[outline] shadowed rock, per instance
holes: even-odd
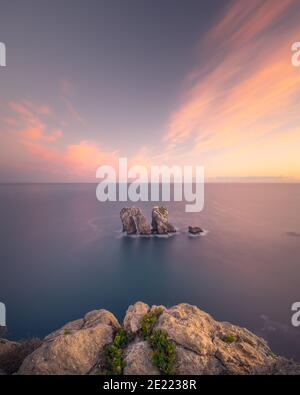
[[[152,211],[152,232],[155,233],[160,234],[175,233],[176,231],[175,227],[168,221],[168,211],[165,207],[159,206],[155,206]]]
[[[39,338],[30,338],[23,341],[18,342],[14,342],[3,339],[0,339],[0,373],[2,370],[2,374],[12,374],[17,372],[25,358],[29,355],[33,353],[34,350],[41,346],[42,342]]]
[[[149,222],[143,214],[140,208],[133,207],[131,208],[123,208],[120,213],[120,217],[122,222],[123,228],[123,232],[125,232],[129,235],[137,234],[144,235],[149,235],[151,234],[151,230]]]

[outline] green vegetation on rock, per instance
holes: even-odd
[[[163,309],[159,307],[155,309],[144,315],[141,325],[141,334],[143,338],[149,342],[151,347],[153,351],[151,357],[153,365],[159,369],[162,374],[169,375],[176,374],[174,366],[176,359],[176,347],[174,342],[169,339],[167,333],[162,330],[153,330],[160,316],[163,312]]]
[[[112,343],[105,348],[105,354],[104,373],[108,375],[121,375],[125,366],[124,357],[124,350],[131,341],[133,337],[133,335],[127,333],[124,328],[120,328],[117,332]]]
[[[149,339],[150,344],[153,350],[152,357],[152,361],[153,365],[157,367],[161,372],[162,374],[169,375],[175,375],[176,373],[174,365],[176,360],[176,346],[174,342],[170,340],[166,332],[162,330],[155,330],[152,334]]]
[[[148,341],[152,349],[151,358],[153,366],[157,367],[163,375],[174,375],[176,372],[174,367],[176,359],[176,346],[174,342],[170,340],[166,332],[162,330],[153,330],[160,316],[164,312],[163,308],[157,307],[152,310],[143,316],[141,323],[141,327],[139,334],[144,340]],[[112,375],[121,375],[126,365],[124,358],[124,350],[133,339],[135,335],[131,333],[127,333],[124,328],[120,328],[116,333],[113,342],[106,346],[104,354],[105,359],[104,364],[103,374]]]
[[[237,340],[237,337],[234,335],[228,335],[224,337],[223,340],[225,342],[230,344],[233,343]]]
[[[144,339],[144,340],[148,340],[152,333],[154,327],[159,317],[162,313],[163,309],[158,307],[152,311],[144,315],[141,325],[141,334]]]

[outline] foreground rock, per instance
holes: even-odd
[[[194,235],[198,235],[205,232],[204,231],[202,228],[195,226],[196,227],[190,226],[189,226],[188,230],[190,234]]]
[[[154,367],[151,360],[151,355],[152,351],[150,346],[147,341],[138,340],[128,346],[125,355],[125,363],[126,365],[124,369],[124,375],[160,375],[158,368]]]
[[[151,230],[149,222],[143,214],[140,208],[133,207],[131,208],[123,208],[120,213],[120,217],[122,222],[123,227],[123,231],[127,233],[129,235],[137,234],[144,235],[149,235],[151,234]]]
[[[161,313],[155,325],[154,330],[159,329],[166,331],[169,338],[176,343],[176,371],[181,374],[201,375],[205,374],[212,375],[236,374],[241,375],[266,374],[270,375],[287,374],[300,375],[300,364],[274,355],[264,340],[246,329],[224,322],[219,322],[215,320],[208,314],[196,307],[186,304],[180,304],[171,308],[160,306]],[[84,318],[69,323],[46,337],[38,348],[25,358],[17,374],[102,374],[102,370],[105,346],[111,343],[117,330],[120,326],[116,318],[109,312],[105,310],[98,310],[88,313]],[[148,342],[141,338],[140,331],[143,315],[156,309],[142,302],[138,302],[128,308],[124,321],[124,326],[128,332],[134,333],[134,337],[124,350],[124,358],[125,366],[123,371],[124,375],[139,374],[160,374],[159,370],[153,365],[151,360],[152,350]],[[17,347],[17,344],[8,344],[8,347]]]
[[[153,208],[152,213],[152,232],[155,233],[160,234],[175,233],[176,231],[175,227],[168,221],[168,211],[165,207],[159,206],[157,206]]]
[[[0,339],[0,375],[8,374],[12,374],[20,367],[14,368],[14,358],[12,358],[17,350],[19,346],[19,343],[10,341],[4,339]]]
[[[217,322],[208,314],[202,311],[197,307],[186,304],[181,304],[167,310],[162,314],[156,327],[165,330],[169,336],[177,345],[177,365],[178,371],[182,374],[207,374],[211,375],[230,374],[258,374],[269,373],[275,374],[282,373],[281,369],[286,371],[281,362],[272,352],[265,341],[250,332],[246,329],[224,322]],[[292,363],[289,372],[295,374],[300,373],[300,366]]]
[[[36,349],[41,346],[42,343],[40,339],[32,338],[27,340],[19,342],[14,342],[3,339],[0,339],[0,374],[12,374],[18,371],[24,359],[29,355]]]
[[[101,353],[106,345],[112,342],[114,333],[119,326],[117,319],[109,312],[105,310],[89,312],[84,318],[69,323],[59,330],[52,333],[45,338],[43,344],[30,355],[26,358],[20,368],[18,373],[22,375],[84,375],[89,374],[97,364],[101,357]]]
[[[18,349],[19,343],[17,342],[11,341],[4,339],[0,339],[0,359],[4,354],[14,351],[17,347]]]
[[[144,316],[149,312],[150,308],[148,305],[142,302],[138,302],[133,305],[129,306],[124,319],[124,323],[123,324],[124,328],[127,332],[136,333],[141,329],[141,323]]]

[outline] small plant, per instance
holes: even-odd
[[[149,339],[150,344],[153,350],[152,357],[152,361],[153,365],[157,367],[163,374],[168,375],[172,375],[176,374],[174,366],[176,359],[176,347],[174,342],[168,338],[167,332],[161,330],[157,330],[152,333]]]
[[[64,335],[70,335],[71,333],[71,331],[70,330],[66,328],[65,330],[64,328]]]
[[[133,338],[133,334],[129,334],[123,329],[125,328],[120,328],[117,332],[112,343],[105,348],[105,365],[104,370],[106,375],[121,375],[125,366],[124,355],[124,349],[130,342]]]
[[[119,348],[124,348],[133,340],[133,336],[135,336],[131,333],[127,333],[124,328],[120,328],[117,332],[114,339],[113,344],[114,345]]]
[[[229,344],[234,343],[237,339],[238,338],[234,335],[228,335],[224,337],[223,336],[223,341]]]
[[[143,316],[141,327],[141,334],[143,338],[149,342],[152,349],[152,363],[160,370],[162,374],[169,375],[176,374],[174,366],[176,359],[176,347],[174,342],[169,339],[167,333],[162,330],[154,330],[154,327],[163,311],[163,308],[159,308],[154,309],[148,313]]]
[[[106,364],[107,365],[106,374],[113,375],[118,375],[122,374],[123,368],[124,370],[125,364],[123,358],[123,349],[117,347],[113,344],[112,344],[105,349]]]
[[[152,333],[154,327],[159,317],[162,313],[163,309],[158,307],[152,311],[144,315],[141,325],[141,334],[144,339],[144,340],[148,340]]]

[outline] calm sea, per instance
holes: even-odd
[[[18,339],[30,336],[42,336],[93,309],[106,308],[122,319],[129,304],[139,300],[152,304],[163,304],[169,306],[183,302],[194,304],[213,315],[217,320],[225,320],[248,328],[266,339],[275,352],[300,361],[300,329],[291,326],[291,305],[300,299],[300,185],[268,184],[208,184],[205,188],[205,210],[197,214],[186,214],[183,203],[168,203],[170,219],[179,229],[179,234],[169,238],[133,238],[121,236],[119,214],[122,203],[100,203],[95,199],[96,184],[55,184],[13,185],[1,184],[0,191],[0,299],[7,306],[8,338]],[[189,237],[186,232],[187,225],[199,225],[208,231],[203,237]],[[151,204],[143,203],[139,205],[150,218]]]

